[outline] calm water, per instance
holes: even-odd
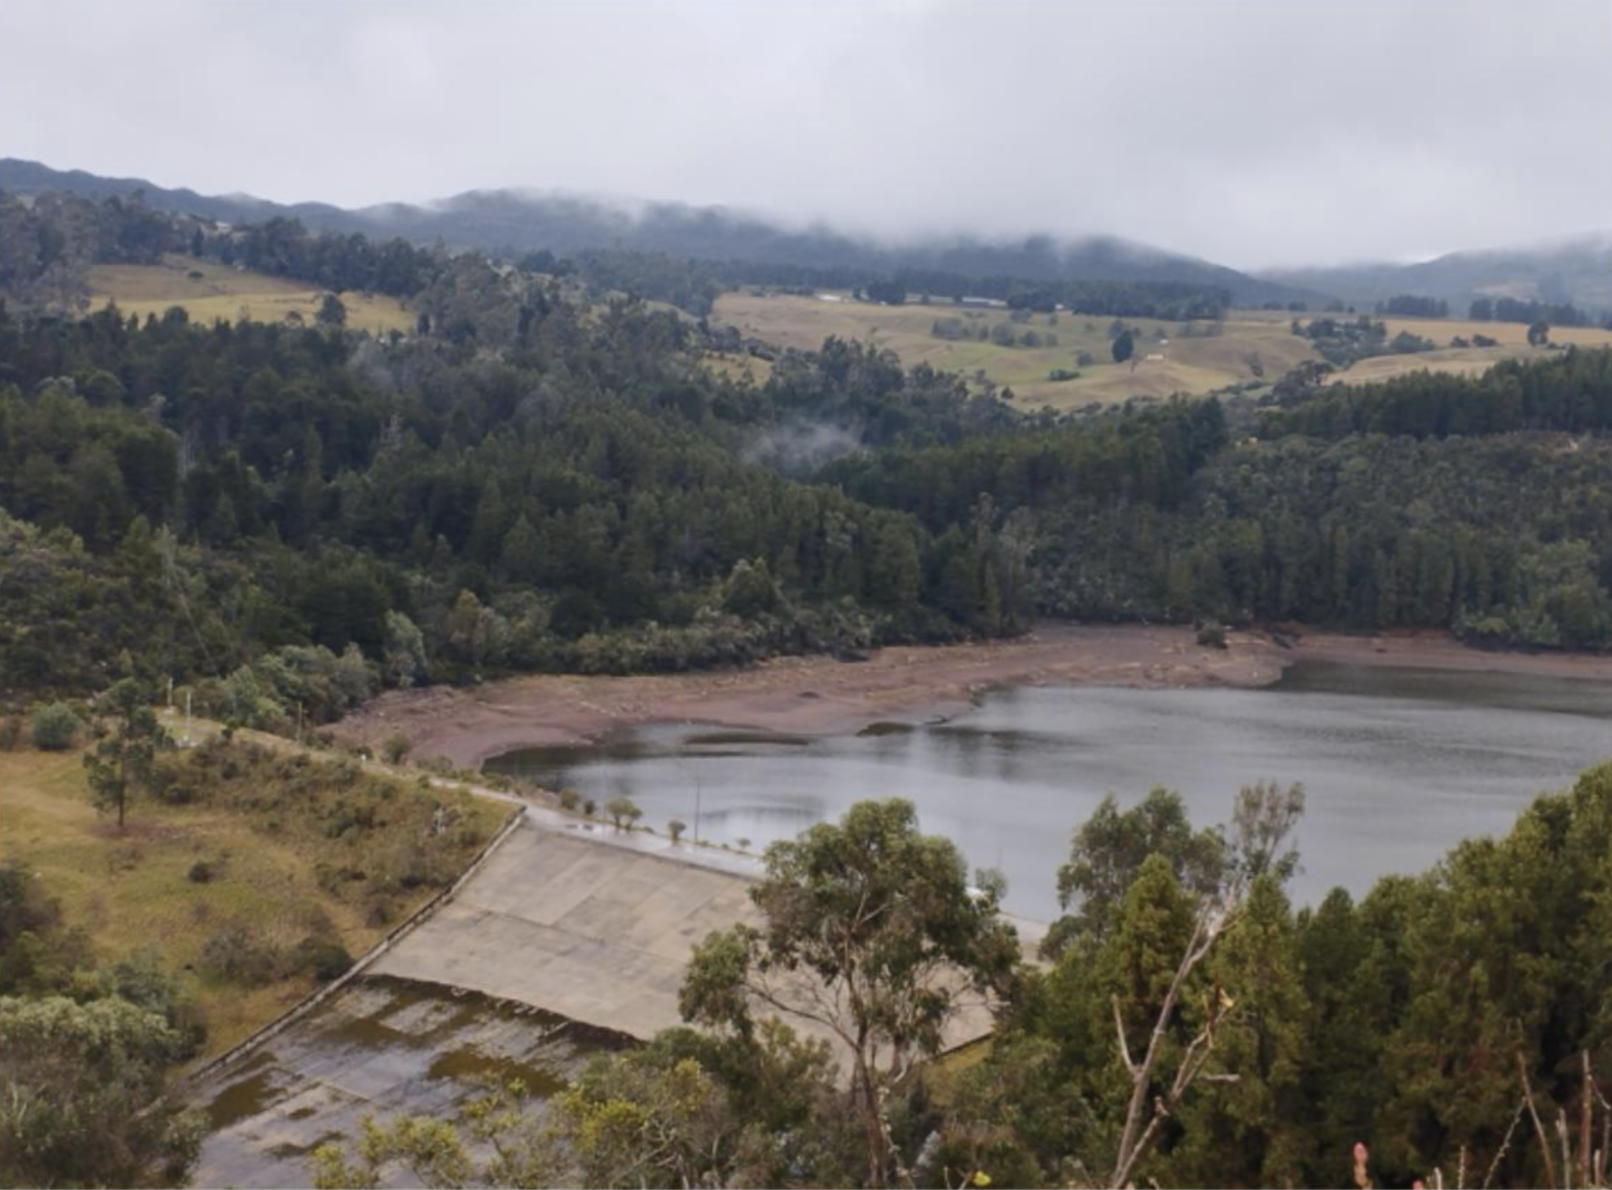
[[[1295,666],[1279,684],[1263,689],[1014,688],[991,694],[973,710],[945,723],[907,729],[881,724],[858,736],[818,739],[664,726],[616,735],[592,747],[527,749],[490,760],[488,769],[526,775],[551,787],[569,786],[600,801],[622,794],[634,799],[657,830],[674,817],[699,826],[703,838],[763,844],[840,813],[858,799],[899,795],[915,801],[924,830],[954,838],[973,864],[999,867],[1009,879],[1008,907],[1042,919],[1055,915],[1054,873],[1067,854],[1070,833],[1110,790],[1128,806],[1157,784],[1180,790],[1200,826],[1226,819],[1238,786],[1263,778],[1305,783],[1309,803],[1300,834],[1302,868],[1293,885],[1298,900],[1313,902],[1335,884],[1361,894],[1381,873],[1422,871],[1465,835],[1504,832],[1534,792],[1565,786],[1584,766],[1612,756],[1612,682],[1311,664]]]

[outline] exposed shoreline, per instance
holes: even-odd
[[[1612,656],[1565,653],[1505,653],[1468,647],[1442,631],[1355,635],[1311,631],[1284,647],[1263,632],[1231,632],[1226,649],[1200,647],[1187,627],[1087,626],[1046,622],[1022,638],[955,645],[905,645],[877,650],[864,661],[842,661],[824,656],[779,657],[745,669],[622,677],[534,674],[462,689],[443,687],[388,692],[336,727],[341,738],[377,747],[389,735],[406,734],[417,759],[444,757],[464,767],[524,745],[588,742],[614,730],[660,722],[690,722],[800,735],[834,735],[857,731],[871,722],[930,722],[966,711],[980,694],[1005,685],[1124,685],[1130,687],[1269,686],[1297,661],[1612,680]]]
[[[778,658],[739,670],[636,676],[531,675],[501,680],[472,688],[435,687],[386,693],[335,727],[338,737],[376,747],[393,733],[407,736],[417,759],[445,757],[458,766],[475,766],[494,755],[524,746],[586,742],[615,730],[655,723],[698,723],[802,735],[842,734],[882,721],[922,723],[961,713],[988,689],[1014,685],[1113,685],[1142,688],[1269,685],[1297,661],[1525,674],[1612,681],[1612,655],[1498,652],[1469,648],[1445,633],[1428,631],[1359,635],[1308,632],[1285,648],[1263,632],[1231,632],[1226,650],[1199,647],[1188,627],[1046,623],[1020,639],[943,646],[898,646],[878,650],[859,663],[822,656]]]

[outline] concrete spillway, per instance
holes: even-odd
[[[510,835],[470,882],[372,967],[374,973],[467,989],[643,1039],[681,1023],[677,993],[693,947],[709,933],[756,917],[748,894],[760,865],[730,854],[685,846],[673,848],[660,838],[582,830],[573,821],[530,810],[526,827]],[[947,1046],[957,1046],[984,1036],[991,1028],[990,1013],[980,1004],[961,1009],[947,1030]],[[1028,944],[1040,931],[1030,923],[1016,923]],[[806,1033],[817,1031],[792,1018],[789,1022]]]
[[[376,973],[455,986],[537,1007],[574,1020],[647,1039],[660,1029],[679,1024],[676,993],[693,946],[711,932],[747,919],[752,914],[746,877],[580,835],[531,826],[514,832],[455,899],[441,907],[371,969]]]
[[[452,1117],[484,1076],[519,1077],[542,1095],[562,1084],[588,1056],[680,1023],[676,997],[692,948],[711,931],[754,918],[748,892],[762,869],[755,859],[716,849],[672,845],[665,837],[608,831],[537,807],[526,807],[520,824],[502,837],[457,890],[318,1007],[226,1060],[199,1080],[193,1097],[212,1114],[214,1129],[204,1145],[196,1184],[252,1187],[303,1184],[309,1176],[308,1155],[321,1142],[355,1134],[361,1116],[416,1112]],[[987,1033],[992,1021],[982,1004],[957,1012],[946,1035],[948,1046],[962,1045]],[[1016,922],[1028,949],[1041,930],[1033,923]],[[802,1032],[824,1036],[824,1031],[790,1020]]]

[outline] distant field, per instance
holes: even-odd
[[[174,254],[158,265],[101,265],[90,269],[89,284],[92,308],[100,308],[114,300],[121,311],[144,318],[149,314],[160,315],[174,305],[183,307],[193,321],[210,325],[214,320],[280,322],[293,312],[312,325],[324,291],[301,282],[250,272],[242,272],[218,263]],[[417,317],[393,297],[349,292],[340,295],[347,310],[347,326],[377,334],[413,331]]]
[[[1456,335],[1470,339],[1475,334],[1485,335],[1498,341],[1502,346],[1527,348],[1527,325],[1518,323],[1482,322],[1460,319],[1390,318],[1384,319],[1390,338],[1404,330],[1427,337],[1443,345]],[[1552,342],[1585,346],[1612,346],[1612,331],[1590,327],[1553,327],[1549,330]]]
[[[1108,331],[1112,317],[1059,314],[1054,322],[1039,314],[1014,329],[1056,333],[1057,347],[1012,348],[974,341],[947,341],[931,336],[936,318],[961,318],[988,326],[1007,320],[1007,310],[964,308],[948,302],[891,307],[822,298],[775,295],[760,296],[742,291],[721,295],[711,318],[736,327],[745,335],[782,346],[815,351],[831,335],[875,344],[894,351],[908,367],[922,362],[972,378],[981,373],[998,386],[1012,388],[1018,406],[1066,408],[1121,402],[1135,395],[1162,398],[1176,393],[1199,394],[1256,379],[1256,361],[1270,383],[1300,362],[1319,358],[1307,341],[1290,333],[1292,313],[1232,311],[1219,336],[1183,338],[1177,322],[1130,318],[1123,320],[1138,331],[1136,363],[1113,364]],[[1526,345],[1526,326],[1458,320],[1388,319],[1390,336],[1406,328],[1441,345],[1440,351],[1366,359],[1338,377],[1343,381],[1377,381],[1419,370],[1478,374],[1502,359],[1539,352]],[[1551,333],[1555,342],[1612,345],[1612,331],[1565,327]],[[1449,349],[1451,337],[1487,333],[1503,345],[1487,349]],[[1077,370],[1076,356],[1084,350],[1097,360],[1072,381],[1049,381],[1054,369]],[[731,362],[719,369],[733,376]]]

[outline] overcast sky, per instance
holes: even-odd
[[[515,186],[712,203],[894,236],[947,230],[1118,234],[1242,267],[1369,258],[1405,259],[1612,227],[1612,0],[1102,0],[779,0],[542,2],[350,0],[0,0],[0,154],[216,193],[242,191],[281,201],[421,201],[473,188]]]

